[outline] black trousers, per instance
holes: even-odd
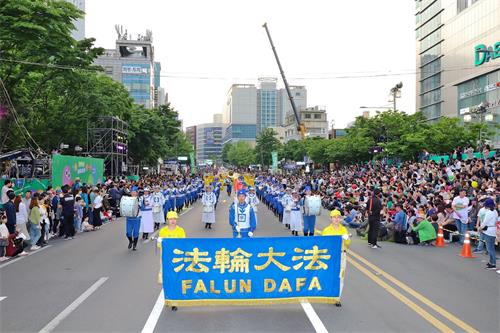
[[[369,216],[368,221],[369,225],[368,238],[368,243],[373,245],[377,245],[377,240],[380,228],[380,217]]]
[[[68,214],[70,215],[64,215],[64,225],[65,237],[72,237],[75,235],[74,220],[74,215],[72,214]]]

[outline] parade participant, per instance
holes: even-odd
[[[184,206],[184,202],[185,198],[184,192],[181,184],[179,184],[177,189],[176,202],[176,210],[179,215]]]
[[[212,190],[212,186],[208,185],[205,192],[203,193],[202,200],[203,209],[202,218],[202,222],[205,223],[205,229],[212,229],[212,224],[216,222],[215,219],[215,206],[217,202],[216,194]]]
[[[324,228],[322,232],[322,236],[342,236],[343,241],[342,242],[342,250],[345,251],[347,250],[351,242],[351,240],[349,236],[348,231],[342,224],[343,219],[340,211],[335,209],[330,212],[330,220],[331,224],[325,228]]]
[[[228,197],[230,197],[232,192],[232,182],[230,178],[229,177],[225,179],[225,184],[227,192]]]
[[[176,202],[177,192],[175,188],[174,189],[173,184],[170,184],[169,193],[169,212],[170,210],[175,211],[176,209]]]
[[[282,204],[284,208],[283,219],[282,223],[286,228],[290,229],[291,210],[293,202],[293,198],[291,194],[293,190],[289,187],[287,187],[285,191],[285,194],[281,199]]]
[[[153,208],[153,212],[154,230],[158,230],[160,228],[160,224],[165,224],[165,214],[163,208],[165,201],[163,194],[160,192],[160,188],[159,186],[155,186],[154,188],[154,192],[152,196]]]
[[[168,213],[172,208],[170,205],[170,196],[171,194],[169,189],[168,188],[163,190],[164,202],[163,208],[164,214]]]
[[[128,241],[129,239],[128,249],[133,249],[131,250],[136,251],[137,244],[139,236],[139,232],[141,224],[141,219],[139,216],[133,217],[126,216],[126,234]],[[132,191],[131,193],[131,197],[135,199],[137,201],[137,205],[139,205],[139,201],[137,198],[137,191]]]
[[[301,202],[300,197],[298,192],[294,191],[293,194],[293,199],[291,204],[290,221],[290,228],[292,232],[292,235],[297,236],[298,236],[298,232],[302,229],[302,221]]]
[[[260,202],[255,192],[255,188],[250,186],[248,190],[249,190],[248,194],[246,198],[246,202],[252,207],[255,214],[256,224],[257,226],[258,220],[257,215],[258,211],[258,207],[257,206]]]
[[[236,238],[240,237],[245,238],[252,237],[254,231],[256,227],[256,223],[255,214],[251,205],[247,204],[246,199],[247,195],[246,190],[240,190],[237,192],[238,198],[238,203],[233,203],[229,210],[229,223],[232,227],[233,231],[233,237]]]
[[[157,241],[157,246],[160,250],[160,259],[161,257],[161,245],[163,239],[172,238],[185,238],[186,236],[185,232],[183,228],[177,225],[178,215],[175,211],[171,211],[167,213],[168,225],[160,230],[159,235]],[[158,276],[158,283],[162,283],[163,281],[161,264]],[[176,311],[177,307],[173,306],[171,311]]]
[[[312,202],[313,198],[312,194],[311,187],[307,186],[305,188],[305,196],[303,199],[303,206],[304,214],[303,218],[304,222],[304,227],[303,231],[305,236],[314,236],[315,227],[316,221],[316,216],[320,213],[313,211],[314,207],[312,207]],[[316,208],[320,209],[320,206]]]
[[[141,221],[141,225],[142,239],[147,240],[150,233],[154,232],[153,208],[152,196],[149,188],[144,188],[144,195],[140,197],[139,201]]]

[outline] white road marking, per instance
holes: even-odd
[[[38,333],[47,333],[52,331],[69,315],[81,304],[99,288],[102,284],[108,280],[108,277],[103,277],[98,280],[89,288],[74,301],[60,313],[51,321],[44,327]]]
[[[7,298],[6,296],[0,296],[0,302]]]
[[[1,265],[0,264],[0,269],[18,261],[22,259],[30,256],[37,253],[42,251],[53,246],[54,245],[47,245],[35,251],[28,252],[28,255],[24,256],[21,256],[10,260]]]
[[[301,303],[302,307],[317,333],[328,333],[328,331],[317,314],[312,306],[309,302],[305,301]]]
[[[163,291],[163,289],[162,289],[157,299],[148,319],[143,328],[141,332],[142,333],[150,333],[154,332],[154,330],[164,307],[165,301]]]
[[[151,237],[144,241],[143,244],[146,244],[152,241],[153,239],[154,241],[156,236],[159,232],[159,230],[158,230],[151,234]],[[181,213],[178,215],[181,216],[188,212],[189,211],[194,207],[192,206],[188,208],[183,212]]]

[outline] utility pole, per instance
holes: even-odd
[[[396,111],[396,99],[401,97],[401,89],[403,86],[402,82],[401,82],[397,84],[392,88],[391,87],[390,94],[392,95],[393,101],[393,110]]]

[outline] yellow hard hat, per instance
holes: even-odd
[[[339,210],[335,209],[336,210],[332,210],[330,213],[330,217],[336,217],[341,216],[341,212]]]
[[[178,219],[178,215],[177,212],[173,211],[169,211],[167,214],[167,219],[173,219],[171,218]]]

